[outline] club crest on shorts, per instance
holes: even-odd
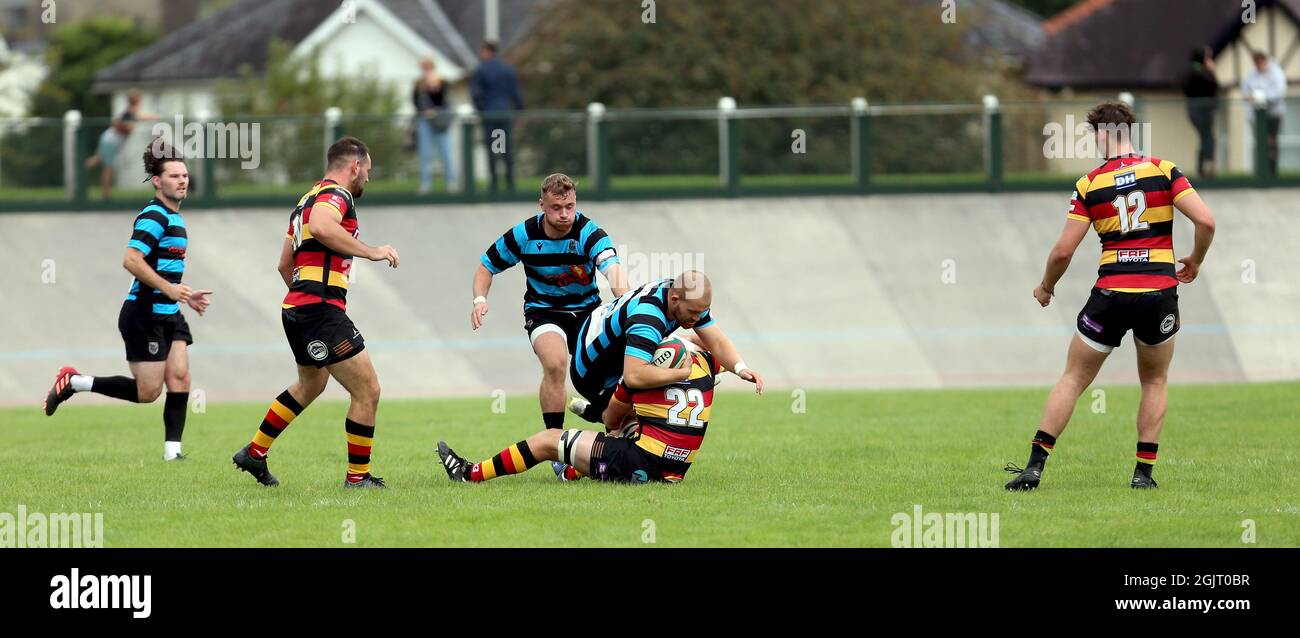
[[[323,361],[328,355],[328,348],[321,340],[315,340],[308,344],[307,349],[308,356],[317,361]]]
[[[150,355],[158,355],[160,348],[160,343],[152,341],[148,343],[148,351]]]
[[[1168,314],[1162,321],[1160,325],[1160,331],[1164,334],[1168,334],[1175,328],[1177,321],[1174,314]]]

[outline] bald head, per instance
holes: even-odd
[[[696,300],[711,301],[711,283],[708,277],[700,271],[692,270],[681,273],[674,279],[672,287],[673,292],[683,298]]]
[[[687,271],[675,278],[668,296],[668,311],[671,318],[684,328],[692,328],[708,311],[711,305],[711,285],[709,279],[700,271]]]

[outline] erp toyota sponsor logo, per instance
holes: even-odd
[[[670,446],[666,446],[663,458],[674,461],[685,462],[689,457],[691,451],[687,449]]]
[[[1148,262],[1150,257],[1149,253],[1149,249],[1116,249],[1116,262],[1121,263]]]

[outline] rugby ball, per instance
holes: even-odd
[[[656,367],[678,369],[688,367],[692,359],[692,348],[690,343],[678,337],[671,335],[660,342],[651,362]]]

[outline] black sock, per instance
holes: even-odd
[[[558,412],[545,412],[542,414],[545,426],[548,429],[562,429],[565,415],[563,411]]]
[[[189,392],[167,392],[164,406],[163,417],[165,428],[165,441],[181,442],[186,419]]]
[[[1056,442],[1056,437],[1039,430],[1032,441],[1031,452],[1028,465],[1034,465],[1043,466],[1048,458]]]
[[[118,399],[131,402],[139,403],[139,394],[135,378],[123,376],[113,376],[111,377],[95,377],[91,387],[92,392]]]
[[[582,418],[587,421],[594,423],[600,423],[603,410],[603,408],[600,408],[593,403],[589,403],[587,407],[583,410]]]

